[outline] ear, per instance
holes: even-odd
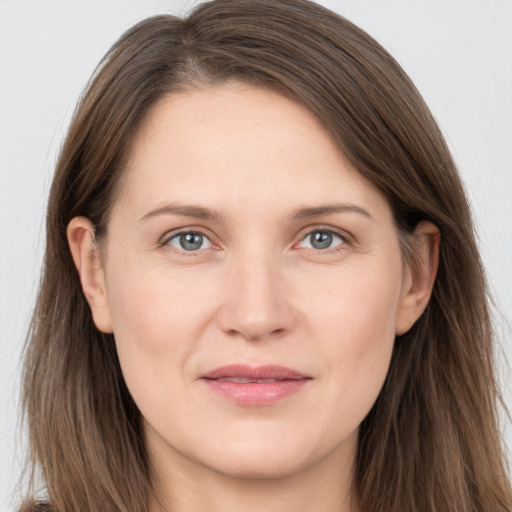
[[[431,295],[438,268],[440,235],[439,228],[430,222],[420,221],[415,229],[412,242],[413,248],[413,261],[405,263],[401,295],[397,313],[395,331],[398,336],[407,332],[414,324],[425,310]]]
[[[90,220],[85,217],[75,217],[70,222],[67,229],[67,237],[74,263],[79,275],[83,291],[91,309],[94,322],[97,328],[104,333],[112,333],[112,321],[106,291],[104,271],[99,252],[95,242],[95,230],[93,225]]]

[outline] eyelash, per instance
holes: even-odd
[[[301,243],[310,238],[316,233],[326,234],[331,236],[331,238],[337,238],[341,241],[337,245],[323,249],[320,249],[313,247],[306,248],[315,252],[315,253],[330,254],[344,249],[346,245],[350,244],[350,240],[348,235],[336,230],[325,228],[317,228],[310,231],[304,236],[300,240],[294,247]]]
[[[166,237],[163,241],[161,245],[164,246],[170,246],[175,250],[181,253],[187,254],[189,256],[195,256],[204,251],[211,249],[215,246],[209,237],[200,231],[198,230],[183,230]],[[183,248],[173,247],[170,242],[175,239],[180,239],[178,238],[188,235],[198,235],[203,238],[202,242],[207,241],[210,243],[209,247],[203,249],[191,250],[187,250]]]
[[[189,229],[191,230],[183,230],[166,237],[161,243],[162,246],[170,246],[178,252],[192,256],[196,256],[206,250],[217,249],[218,248],[207,235],[198,230]],[[307,232],[298,242],[293,245],[294,248],[316,233],[321,233],[330,235],[334,238],[338,238],[341,242],[333,247],[328,247],[324,249],[318,249],[313,247],[305,248],[319,254],[330,254],[344,249],[346,245],[350,245],[352,241],[351,237],[346,233],[330,228],[326,228],[318,227]],[[190,250],[188,251],[183,248],[174,247],[169,243],[173,240],[186,235],[198,235],[209,242],[210,246],[204,249]]]

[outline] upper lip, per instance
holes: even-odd
[[[254,380],[297,380],[308,379],[311,378],[295,370],[283,366],[270,364],[271,365],[253,366],[242,364],[233,364],[217,368],[203,375],[202,378],[215,380],[232,378]]]

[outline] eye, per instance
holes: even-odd
[[[303,247],[316,250],[322,250],[331,249],[342,245],[345,241],[342,236],[332,231],[326,230],[314,230],[306,235],[299,244],[300,247]]]
[[[177,249],[186,251],[191,252],[210,248],[212,245],[211,241],[204,235],[200,233],[196,232],[182,232],[174,235],[167,240],[166,244],[171,246]]]

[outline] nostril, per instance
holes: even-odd
[[[223,332],[232,338],[244,338],[251,341],[256,341],[264,339],[279,339],[292,329],[295,322],[296,315],[293,308],[285,295],[272,284],[276,283],[269,274],[264,282],[260,279],[256,281],[248,279],[243,281],[243,285],[238,281],[238,285],[230,288],[231,292],[219,306],[216,317],[219,326]]]
[[[261,330],[256,330],[253,332],[247,329],[243,331],[235,329],[231,329],[226,331],[229,336],[234,337],[242,336],[241,335],[250,341],[258,341],[265,338],[278,338],[282,336],[286,333],[286,328],[279,328],[273,330],[269,332],[265,332]]]

